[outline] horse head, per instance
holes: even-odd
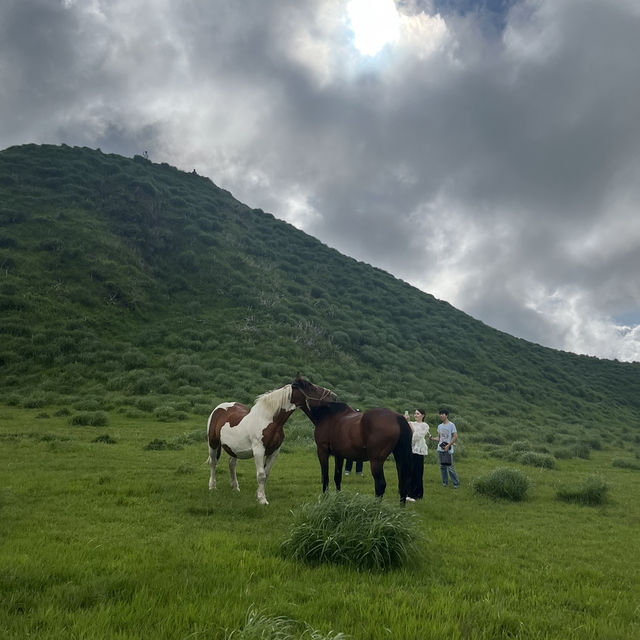
[[[337,397],[334,392],[326,388],[314,384],[307,380],[304,380],[299,373],[296,378],[291,384],[292,391],[291,394],[291,403],[298,407],[306,406],[307,409],[336,401]]]

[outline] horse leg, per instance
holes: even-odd
[[[341,457],[336,455],[334,458],[335,459],[334,480],[337,492],[341,490],[341,484],[343,461],[344,459]]]
[[[318,449],[317,453],[321,469],[322,487],[323,493],[327,491],[329,484],[329,459],[328,450],[322,449]]]
[[[411,477],[411,466],[407,462],[396,459],[396,464],[398,479],[398,487],[401,505],[406,504],[406,498],[409,492]]]
[[[230,480],[231,488],[239,492],[240,490],[239,485],[237,479],[236,469],[237,463],[237,458],[233,456],[229,456],[229,466]]]
[[[279,448],[272,453],[265,457],[264,472],[263,494],[264,500],[264,504],[268,504],[266,497],[266,483],[268,479],[273,464],[279,453]]]
[[[371,471],[372,475],[374,479],[375,495],[380,498],[384,495],[386,487],[386,482],[383,469],[384,460],[376,460],[372,459],[370,463]]]
[[[256,474],[258,487],[257,488],[257,501],[261,504],[268,505],[265,493],[266,474],[265,467],[265,453],[263,447],[255,447],[253,451],[256,468]]]
[[[221,448],[214,449],[209,444],[209,456],[207,461],[210,467],[210,471],[209,490],[216,489],[216,482],[215,473],[217,462],[220,456],[221,452]]]
[[[279,448],[272,453],[266,457],[265,466],[265,483],[269,476],[272,467],[279,453]]]

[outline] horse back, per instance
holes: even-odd
[[[209,418],[207,431],[209,444],[212,448],[217,449],[220,445],[220,432],[223,426],[228,423],[231,428],[237,426],[240,422],[249,412],[249,407],[240,403],[223,403],[214,409]]]
[[[395,411],[387,408],[375,408],[365,411],[362,417],[362,430],[364,438],[370,458],[375,457],[385,459],[394,449],[398,441],[402,435],[402,429],[401,422],[397,419],[403,417]]]
[[[361,427],[362,413],[344,405],[343,410],[336,412],[327,413],[315,421],[314,437],[319,450],[324,450],[328,454],[337,454],[343,457],[356,460],[366,460],[366,450]]]

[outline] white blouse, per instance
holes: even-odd
[[[413,430],[412,443],[412,453],[425,456],[429,452],[425,438],[430,435],[429,430],[429,425],[425,422],[409,422]]]

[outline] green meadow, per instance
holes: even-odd
[[[0,405],[0,636],[4,639],[120,639],[161,638],[182,640],[238,637],[250,611],[300,622],[327,638],[333,633],[360,640],[405,639],[630,639],[640,637],[640,477],[636,457],[621,465],[619,452],[607,446],[584,457],[558,459],[553,467],[522,465],[460,435],[463,447],[456,465],[462,484],[459,490],[442,488],[432,453],[425,468],[425,500],[405,506],[405,516],[417,519],[417,552],[405,567],[384,572],[330,565],[312,566],[286,558],[281,550],[298,508],[319,498],[320,472],[312,441],[312,425],[296,413],[285,428],[288,436],[267,484],[268,507],[257,505],[254,461],[238,462],[239,494],[229,488],[226,453],[218,466],[218,490],[209,493],[204,419],[192,416],[178,422],[158,422],[149,417],[110,415],[107,426],[72,425],[70,418],[49,408],[27,409]],[[531,482],[524,500],[516,502],[486,498],[471,489],[475,479],[505,465],[524,472]],[[606,481],[607,500],[593,507],[558,499],[558,491],[596,476]],[[373,483],[366,465],[364,477],[344,477],[343,491],[373,494]],[[388,484],[384,502],[398,503],[394,463],[384,465]]]
[[[22,145],[0,151],[0,639],[313,639],[627,639],[640,637],[640,363],[609,361],[552,350],[497,331],[383,271],[343,255],[261,209],[251,209],[205,177],[137,156],[132,159],[68,145]],[[432,455],[425,470],[425,500],[399,510],[394,463],[386,464],[387,492],[384,499],[416,533],[410,560],[391,570],[364,570],[367,561],[309,566],[285,544],[302,515],[319,505],[320,475],[310,422],[298,411],[287,422],[285,442],[267,485],[268,507],[257,505],[254,461],[239,462],[240,494],[230,491],[226,459],[218,465],[218,491],[209,492],[205,422],[209,411],[223,399],[251,404],[257,395],[292,381],[298,371],[358,409],[388,406],[400,411],[424,406],[433,429],[439,407],[448,407],[460,433],[455,460],[462,488],[443,490]],[[367,467],[365,477],[345,477],[342,494],[374,495]]]

